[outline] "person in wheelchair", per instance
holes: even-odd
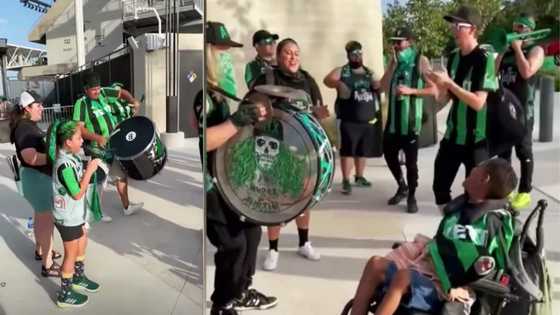
[[[369,259],[362,274],[352,306],[351,315],[367,314],[373,296],[384,296],[377,300],[376,315],[394,314],[399,309],[417,310],[438,315],[446,302],[451,302],[453,313],[468,314],[474,301],[473,291],[469,289],[469,284],[487,275],[492,271],[504,272],[513,236],[513,219],[508,209],[507,196],[517,186],[517,176],[507,161],[498,158],[485,161],[475,168],[464,181],[465,193],[452,201],[444,209],[444,216],[433,239],[417,237],[414,242],[402,244],[385,257],[374,256]]]

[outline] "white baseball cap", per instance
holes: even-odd
[[[27,90],[23,92],[20,94],[19,105],[23,108],[24,108],[34,103],[38,103],[42,102],[40,96],[35,92],[31,90]]]

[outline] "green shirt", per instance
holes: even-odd
[[[120,89],[103,87],[98,99],[94,100],[88,98],[84,96],[76,101],[73,110],[73,120],[84,122],[85,126],[89,132],[95,133],[104,137],[108,137],[118,122],[118,120],[113,113],[108,100],[110,98],[117,98],[120,93]]]
[[[463,57],[458,49],[453,52],[448,60],[448,65],[447,69],[455,83],[470,92],[483,91],[491,92],[496,90],[498,86],[498,82],[495,73],[495,59],[493,53],[488,51],[486,47],[477,46],[474,50]],[[460,145],[471,145],[486,140],[486,119],[487,109],[485,103],[481,110],[477,111],[473,109],[455,95],[451,95],[453,101],[447,120],[447,129],[445,135],[445,139],[450,142]]]
[[[245,68],[245,72],[244,76],[248,89],[251,89],[256,79],[262,75],[266,73],[267,69],[271,69],[272,67],[269,62],[258,56],[254,60],[248,63]]]
[[[117,124],[133,116],[133,110],[129,105],[127,101],[121,99],[117,96],[106,96],[107,101],[111,107],[111,113],[115,116]],[[106,93],[111,93],[114,95],[114,92],[102,90]]]
[[[464,196],[452,201],[450,205],[463,198],[458,207],[447,213],[441,221],[436,234],[432,241],[427,246],[437,275],[446,294],[449,289],[465,285],[484,276],[477,268],[476,263],[482,256],[492,256],[497,270],[504,270],[506,266],[506,255],[508,255],[513,237],[513,220],[509,212],[502,209],[485,209],[467,202]]]
[[[419,136],[422,125],[423,105],[423,98],[412,95],[405,95],[397,96],[396,91],[397,85],[402,85],[413,88],[420,89],[424,88],[424,83],[420,74],[419,65],[421,54],[415,51],[415,55],[409,62],[399,61],[390,81],[389,97],[388,122],[386,128],[388,132],[392,134],[407,135],[411,134]]]

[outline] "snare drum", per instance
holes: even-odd
[[[214,167],[215,181],[219,190],[232,209],[240,215],[242,220],[247,220],[262,225],[275,225],[287,222],[314,206],[331,190],[334,174],[334,156],[333,149],[325,132],[316,119],[309,113],[286,108],[280,109],[274,108],[271,118],[264,122],[243,128],[225,144],[216,150]]]
[[[137,180],[146,180],[154,176],[161,171],[165,164],[167,157],[166,149],[160,139],[155,126],[151,120],[146,117],[140,116],[136,116],[123,121],[118,125],[108,141],[109,147],[114,157],[118,162],[125,173],[130,177]]]

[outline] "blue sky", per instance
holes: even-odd
[[[7,38],[9,43],[32,47],[44,48],[44,46],[33,43],[27,41],[27,36],[41,16],[43,14],[25,7],[21,4],[19,0],[0,0],[2,4],[0,11],[0,37]],[[49,3],[52,1],[43,1]]]

